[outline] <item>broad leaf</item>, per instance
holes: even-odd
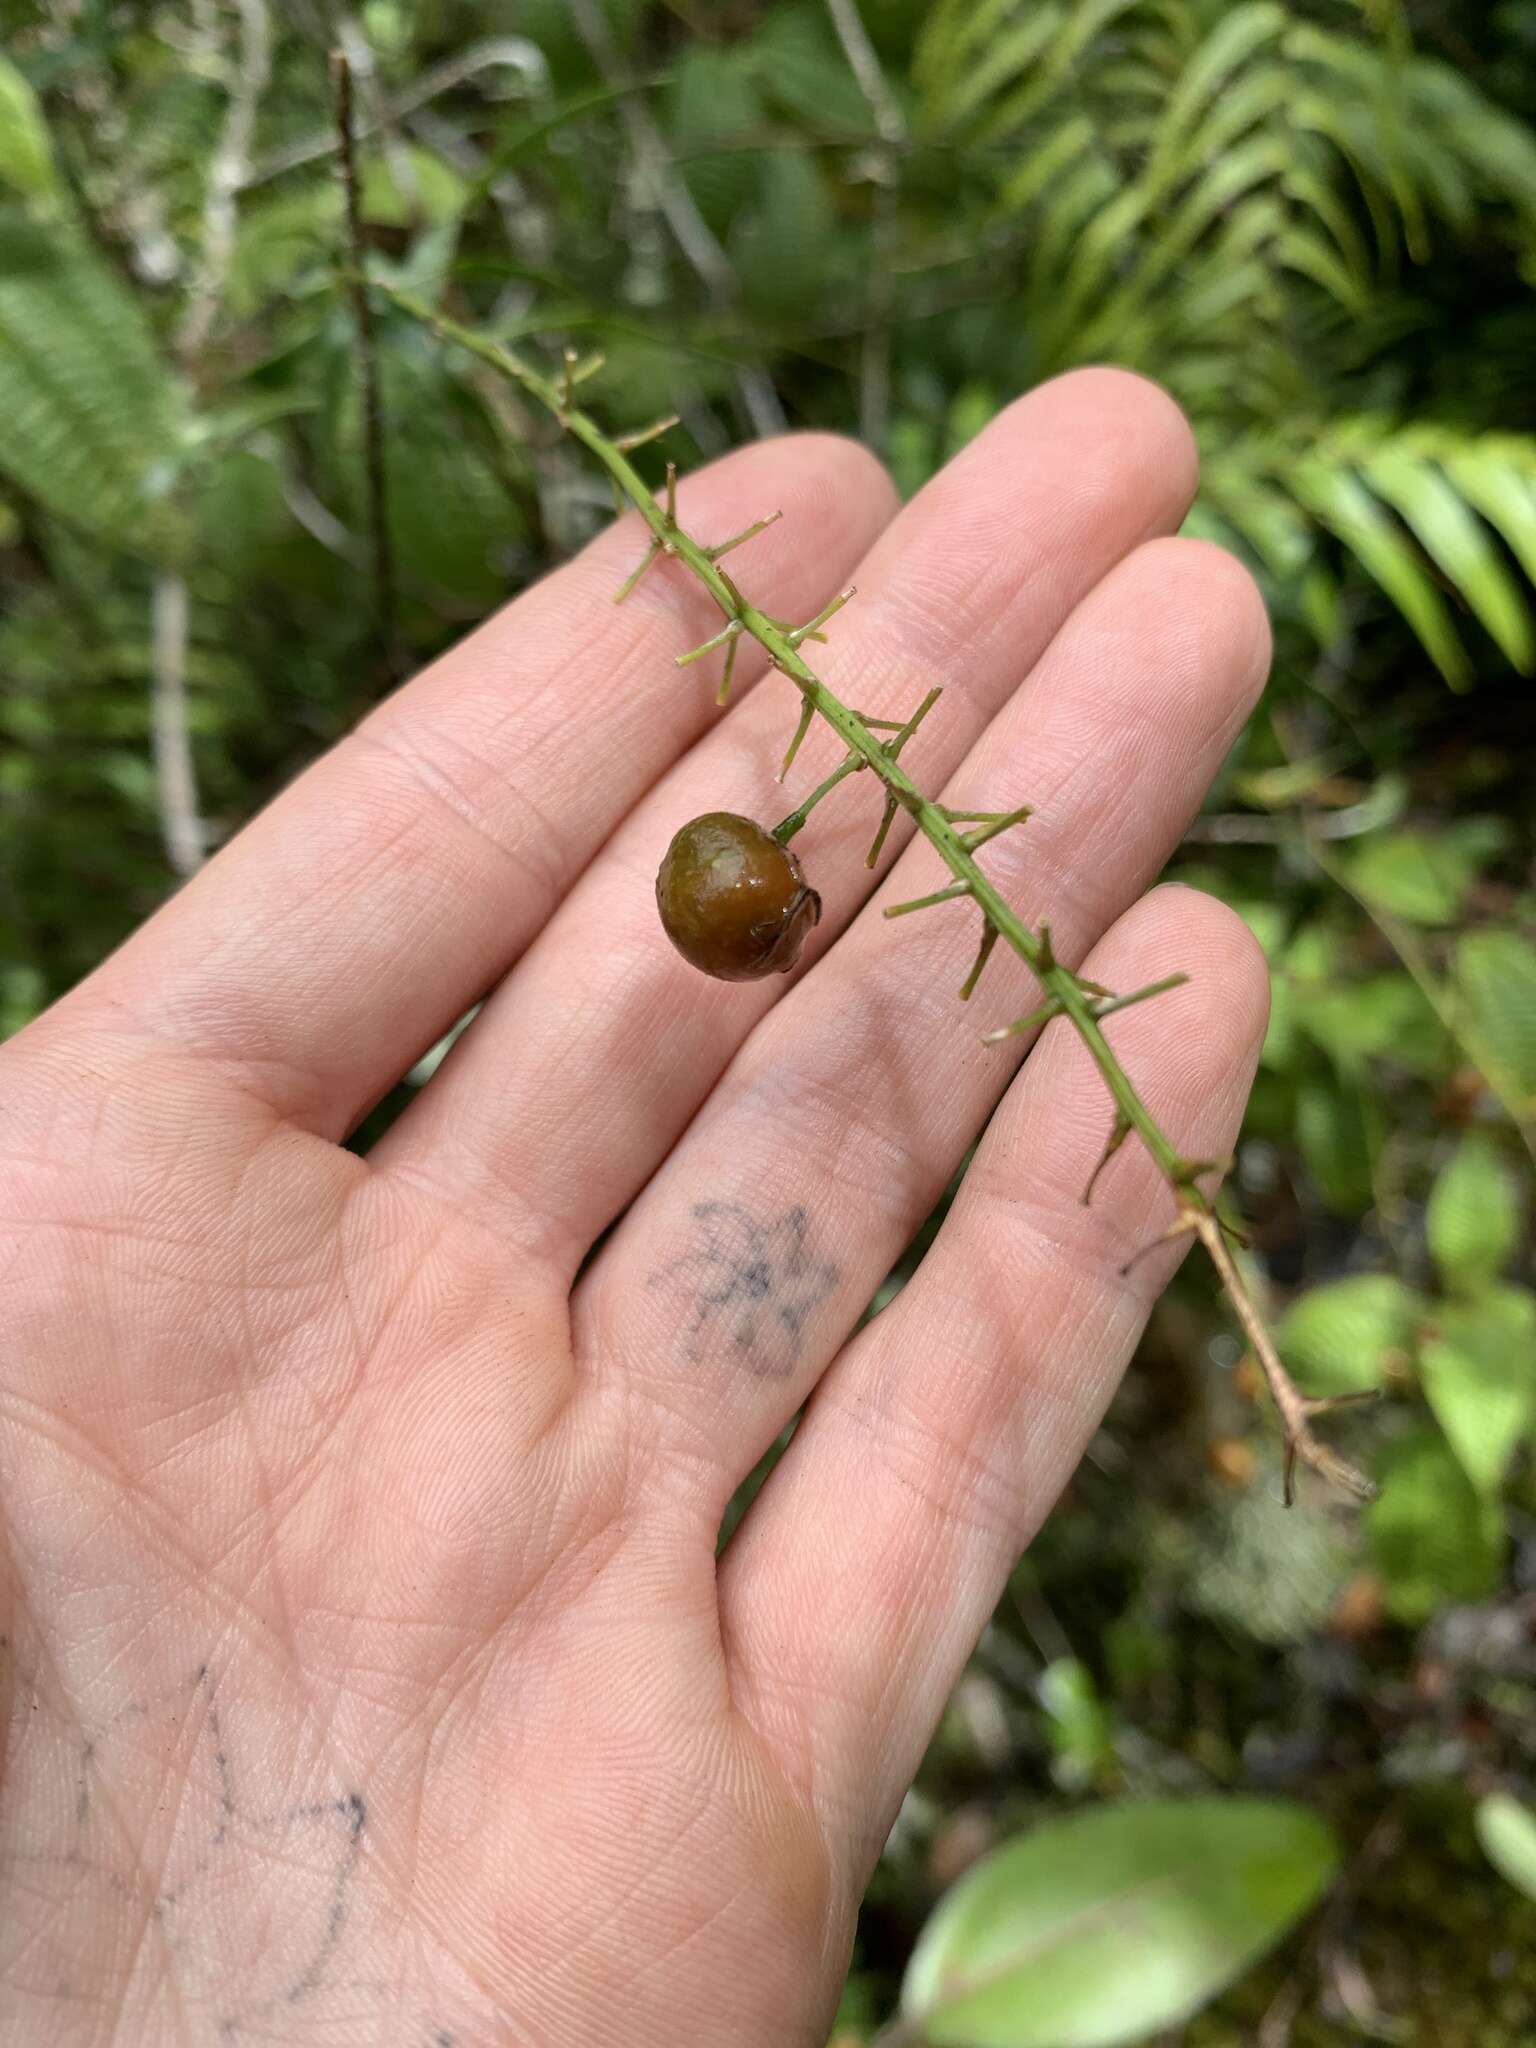
[[[1368,1101],[1358,1087],[1340,1088],[1319,1080],[1298,1086],[1295,1109],[1295,1134],[1306,1165],[1328,1205],[1342,1215],[1362,1214],[1373,1199],[1371,1132],[1367,1122]]]
[[[1381,909],[1417,924],[1432,925],[1450,922],[1457,916],[1480,867],[1479,853],[1451,834],[1435,835],[1412,831],[1376,834],[1363,842],[1348,863],[1352,884]]]
[[[1412,1342],[1416,1322],[1423,1306],[1418,1296],[1393,1274],[1361,1274],[1312,1288],[1290,1306],[1275,1332],[1282,1354],[1306,1392],[1325,1395],[1362,1390],[1380,1385],[1389,1354],[1405,1352]]]
[[[1339,1851],[1327,1826],[1304,1808],[1270,1800],[1209,1798],[1136,1802],[1091,1809],[1040,1828],[987,1857],[948,1892],[923,1930],[903,1981],[902,2010],[935,2048],[1104,2048],[1137,2041],[1187,2018],[1236,1977],[1314,1904],[1336,1870]]]
[[[1468,1303],[1446,1305],[1436,1317],[1433,1334],[1423,1344],[1419,1366],[1426,1396],[1468,1478],[1482,1494],[1496,1494],[1512,1452],[1536,1418],[1536,1296],[1518,1287],[1495,1288]]]
[[[1498,1504],[1479,1495],[1442,1436],[1433,1429],[1422,1429],[1399,1442],[1389,1458],[1379,1498],[1367,1512],[1367,1527],[1373,1558],[1383,1578],[1389,1611],[1402,1622],[1418,1626],[1449,1601],[1472,1601],[1486,1596],[1497,1582],[1504,1549],[1503,1519]]]
[[[1517,1188],[1497,1143],[1488,1132],[1473,1129],[1464,1136],[1452,1158],[1436,1179],[1427,1207],[1426,1224],[1429,1247],[1444,1278],[1453,1285],[1471,1289],[1497,1275],[1513,1250],[1520,1233],[1521,1211]]]
[[[1496,1793],[1480,1799],[1474,1813],[1474,1826],[1479,1843],[1491,1864],[1511,1885],[1536,1901],[1536,1813],[1508,1794]]]
[[[60,187],[47,126],[33,90],[21,71],[0,51],[0,188],[8,188],[30,200],[48,200],[58,196]]]
[[[1488,1055],[1497,1064],[1503,1083],[1530,1109],[1536,1110],[1536,948],[1514,931],[1491,930],[1469,933],[1458,941],[1454,957],[1454,979]]]

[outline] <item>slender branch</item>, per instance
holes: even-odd
[[[152,593],[152,745],[162,837],[169,863],[178,875],[186,879],[203,863],[207,832],[199,816],[196,777],[187,721],[186,662],[189,632],[189,602],[187,585],[180,575],[168,570],[155,575]]]
[[[265,0],[236,0],[239,17],[239,53],[222,130],[208,175],[198,268],[176,341],[177,354],[188,363],[203,346],[212,327],[225,286],[234,249],[237,220],[237,195],[247,181],[257,112],[271,67],[271,23]]]
[[[861,352],[860,436],[877,451],[883,447],[888,421],[890,389],[890,317],[893,284],[899,161],[908,139],[906,120],[885,76],[855,0],[826,0],[827,10],[849,66],[871,112],[879,142],[873,165],[874,192]]]
[[[677,525],[674,487],[661,504],[612,438],[586,412],[564,405],[560,378],[546,376],[493,341],[438,313],[410,294],[382,282],[377,287],[423,325],[511,377],[557,416],[600,462],[649,527],[657,551],[678,558],[714,598],[726,622],[721,634],[750,635],[845,745],[847,758],[774,834],[784,842],[828,789],[861,768],[869,768],[884,786],[889,808],[906,812],[990,925],[1032,972],[1047,995],[1049,1013],[1067,1016],[1101,1076],[1121,1120],[1138,1136],[1177,1198],[1177,1218],[1165,1237],[1195,1234],[1205,1246],[1268,1380],[1286,1432],[1287,1472],[1297,1458],[1361,1497],[1370,1496],[1370,1483],[1315,1438],[1308,1424],[1322,1410],[1291,1383],[1226,1246],[1214,1203],[1196,1184],[1211,1164],[1183,1156],[1149,1110],[1100,1029],[1097,1010],[1104,999],[1056,957],[1047,927],[1032,932],[979,866],[966,832],[957,828],[946,807],[928,798],[903,768],[896,754],[933,700],[932,694],[890,741],[884,741],[811,670],[796,644],[797,633],[750,604],[701,544]]]
[[[362,401],[366,490],[377,629],[387,663],[395,669],[396,606],[393,549],[389,530],[383,413],[375,326],[366,273],[359,182],[354,141],[352,67],[344,51],[336,48],[331,55],[336,121],[344,196],[349,263],[347,282],[357,334],[359,375]]]
[[[1373,1388],[1362,1394],[1309,1399],[1299,1391],[1281,1363],[1272,1338],[1238,1272],[1219,1220],[1210,1207],[1191,1204],[1186,1211],[1189,1231],[1199,1237],[1212,1262],[1265,1377],[1285,1430],[1284,1494],[1287,1506],[1293,1499],[1294,1466],[1299,1459],[1357,1497],[1369,1500],[1375,1491],[1356,1470],[1312,1433],[1310,1421],[1331,1409],[1376,1396]]]

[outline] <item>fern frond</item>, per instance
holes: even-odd
[[[1452,599],[1478,621],[1517,670],[1536,668],[1536,633],[1528,584],[1536,582],[1536,437],[1462,434],[1447,426],[1423,425],[1402,428],[1376,418],[1340,419],[1303,450],[1274,439],[1227,447],[1208,466],[1204,492],[1210,506],[1258,560],[1276,574],[1295,575],[1305,561],[1308,525],[1337,539],[1396,605],[1453,689],[1466,688],[1474,671],[1453,614]]]
[[[175,551],[180,529],[166,494],[186,439],[187,411],[182,387],[163,361],[136,300],[114,277],[77,229],[56,221],[46,229],[17,212],[0,213],[0,473],[58,516],[129,551],[160,557]]]

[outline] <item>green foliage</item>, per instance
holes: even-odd
[[[189,421],[178,385],[163,360],[139,304],[73,226],[40,223],[15,210],[0,211],[0,472],[42,506],[104,541],[141,553],[170,554],[181,536],[167,501],[186,442]]]
[[[1364,1274],[1316,1287],[1299,1297],[1281,1321],[1276,1333],[1282,1354],[1305,1390],[1316,1395],[1338,1394],[1380,1386],[1387,1363],[1410,1347],[1422,1305],[1412,1290],[1394,1274]]]
[[[1145,1801],[1092,1809],[1042,1826],[995,1852],[952,1888],[923,1931],[903,1983],[902,2010],[935,2048],[1107,2048],[1144,2039],[1194,2012],[1285,1932],[1317,1899],[1335,1872],[1339,1853],[1327,1828],[1306,1810],[1276,1801],[1210,1799]]]
[[[1406,1624],[1423,1623],[1448,1602],[1477,1600],[1487,1595],[1496,1583],[1504,1548],[1503,1519],[1497,1504],[1479,1494],[1440,1435],[1425,1428],[1411,1433],[1393,1448],[1381,1476],[1381,1495],[1366,1514],[1372,1555],[1383,1576],[1389,1610]]]
[[[50,201],[59,196],[58,176],[46,123],[30,84],[13,63],[0,53],[0,191],[7,189],[29,202]]]
[[[1536,1902],[1536,1814],[1508,1794],[1489,1794],[1479,1801],[1475,1813],[1475,1823],[1479,1841],[1490,1862],[1515,1888]]]
[[[1042,367],[1110,357],[1164,376],[1193,413],[1209,456],[1199,525],[1224,533],[1272,575],[1294,579],[1331,535],[1395,603],[1453,687],[1466,687],[1474,671],[1442,589],[1447,583],[1515,667],[1529,670],[1536,652],[1528,595],[1536,501],[1536,438],[1405,421],[1376,407],[1350,377],[1361,328],[1384,313],[1401,255],[1423,256],[1437,221],[1466,233],[1485,206],[1504,206],[1527,232],[1536,202],[1536,140],[1443,63],[1317,24],[1305,7],[1203,0],[1175,11],[1146,0],[1106,0],[1071,8],[1019,0],[985,8],[957,0],[933,9],[914,67],[925,122],[935,136],[969,138],[985,156],[994,219],[1027,226],[1024,294]]]
[[[1516,1182],[1506,1166],[1502,1149],[1486,1131],[1471,1131],[1463,1138],[1451,1160],[1436,1179],[1428,1203],[1426,1221],[1429,1248],[1448,1285],[1472,1291],[1500,1272],[1518,1242],[1522,1221]]]
[[[1515,931],[1489,929],[1467,933],[1458,941],[1454,955],[1454,980],[1480,1040],[1497,1072],[1506,1078],[1514,1100],[1536,1113],[1536,947]]]
[[[1522,1288],[1489,1288],[1470,1301],[1447,1303],[1438,1313],[1421,1351],[1420,1372],[1428,1402],[1471,1483],[1484,1496],[1496,1499],[1510,1459],[1536,1420],[1536,1295]]]

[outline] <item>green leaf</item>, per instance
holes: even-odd
[[[1443,1027],[1420,989],[1406,973],[1391,971],[1353,982],[1299,984],[1295,990],[1295,1015],[1298,1022],[1344,1072],[1357,1071],[1365,1058],[1385,1058],[1412,1072],[1435,1075],[1445,1068],[1449,1041]]]
[[[1104,2048],[1140,2040],[1193,2014],[1274,1943],[1316,1902],[1338,1867],[1338,1847],[1324,1822],[1300,1807],[1269,1799],[1155,1799],[1094,1808],[1041,1827],[988,1856],[949,1890],[920,1935],[902,1987],[902,2010],[934,2048]]]
[[[733,236],[731,246],[746,295],[756,305],[781,307],[786,303],[814,304],[836,255],[835,216],[830,193],[816,160],[810,153],[778,152],[764,158],[758,202]]]
[[[1536,948],[1514,931],[1491,929],[1464,935],[1455,947],[1453,972],[1456,985],[1486,1049],[1512,1093],[1532,1109],[1536,1109]]]
[[[1436,562],[1516,668],[1529,671],[1536,651],[1528,606],[1482,525],[1435,467],[1414,459],[1405,446],[1388,444],[1371,457],[1364,470],[1371,487],[1397,509],[1431,558]]]
[[[1047,1720],[1047,1736],[1053,1753],[1052,1776],[1065,1789],[1081,1790],[1091,1785],[1098,1771],[1114,1762],[1113,1717],[1100,1699],[1091,1673],[1081,1660],[1069,1656],[1054,1660],[1040,1675],[1038,1699]]]
[[[1306,1392],[1328,1396],[1380,1386],[1389,1354],[1408,1351],[1423,1307],[1420,1297],[1394,1274],[1358,1274],[1310,1289],[1290,1305],[1275,1331],[1279,1349]]]
[[[1536,464],[1536,444],[1490,436],[1471,443],[1451,443],[1441,455],[1442,467],[1467,500],[1502,534],[1530,580],[1536,583],[1536,488],[1532,488]]]
[[[1520,1287],[1500,1287],[1464,1304],[1447,1304],[1436,1317],[1433,1334],[1423,1343],[1419,1370],[1426,1397],[1469,1479],[1482,1495],[1496,1494],[1511,1456],[1536,1417],[1536,1297]]]
[[[1536,1814],[1510,1795],[1498,1792],[1481,1798],[1474,1811],[1474,1830],[1489,1863],[1514,1887],[1536,1901]]]
[[[466,179],[434,151],[409,143],[393,153],[373,155],[362,164],[360,179],[360,210],[365,223],[404,228],[422,222],[438,225],[459,219],[470,191]]]
[[[1320,459],[1297,463],[1290,480],[1298,499],[1340,538],[1401,611],[1452,688],[1465,689],[1473,679],[1471,666],[1444,601],[1414,548],[1357,477]]]
[[[1295,1111],[1295,1133],[1305,1164],[1329,1206],[1342,1215],[1362,1214],[1373,1198],[1371,1138],[1365,1101],[1358,1088],[1345,1088],[1323,1081],[1309,1080],[1298,1087]]]
[[[19,69],[0,51],[0,187],[8,187],[30,200],[46,200],[58,197],[60,187],[45,119],[31,86]]]
[[[1429,1247],[1442,1274],[1451,1285],[1470,1289],[1495,1276],[1515,1247],[1520,1227],[1520,1207],[1516,1185],[1505,1165],[1500,1147],[1488,1132],[1473,1130],[1466,1133],[1452,1158],[1436,1179],[1428,1204],[1426,1222]]]
[[[1457,917],[1477,875],[1479,861],[1461,842],[1450,836],[1404,831],[1374,835],[1363,842],[1346,865],[1353,885],[1376,906],[1414,923],[1429,925],[1448,923]]]
[[[1366,1512],[1366,1527],[1372,1554],[1384,1581],[1387,1608],[1400,1621],[1419,1626],[1445,1605],[1484,1598],[1498,1582],[1504,1547],[1503,1517],[1497,1503],[1479,1495],[1442,1435],[1425,1428],[1400,1441],[1391,1453],[1378,1499]]]
[[[178,529],[165,496],[186,442],[187,421],[182,390],[161,359],[139,305],[79,233],[56,222],[45,228],[12,212],[0,213],[0,470],[65,521],[144,556],[173,553]]]

